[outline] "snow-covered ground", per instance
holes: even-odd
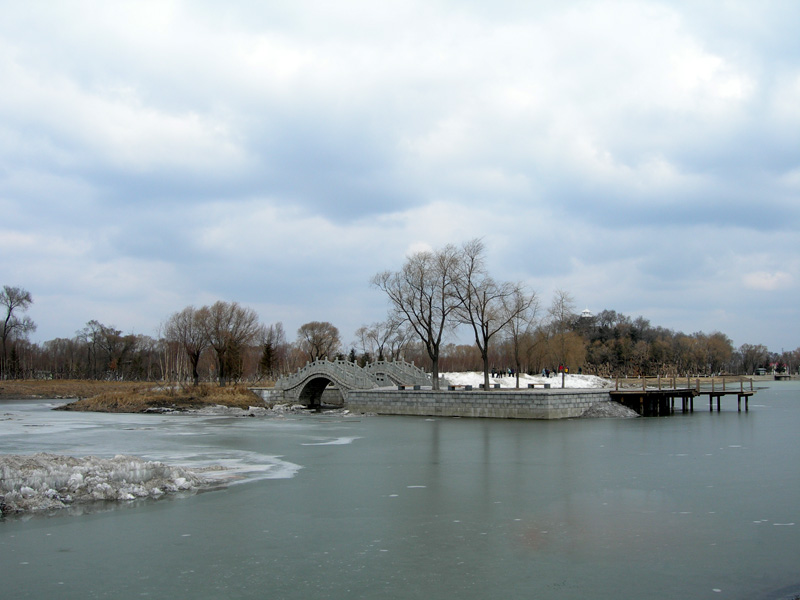
[[[613,382],[593,375],[566,374],[564,378],[564,388],[608,388],[613,387]],[[440,375],[454,385],[471,385],[476,388],[484,382],[483,372],[454,372],[452,373],[443,373]],[[526,390],[531,383],[540,384],[549,383],[552,388],[560,388],[562,384],[562,376],[558,373],[548,378],[541,375],[530,376],[522,373],[519,378],[519,387]],[[490,373],[490,384],[500,384],[500,388],[516,388],[516,376],[492,377]]]
[[[107,459],[90,456],[81,458],[44,453],[38,453],[33,455],[0,455],[0,510],[4,513],[12,513],[42,511],[63,508],[72,504],[106,500],[123,501],[141,498],[158,498],[170,493],[193,490],[209,485],[210,481],[195,472],[157,462],[143,460],[137,457],[120,455]]]

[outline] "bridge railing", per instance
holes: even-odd
[[[344,360],[337,360],[329,364],[331,364],[342,370],[336,373],[345,372],[346,383],[357,388],[367,388],[375,387],[376,383],[374,377],[355,363]]]
[[[294,373],[280,378],[276,383],[276,388],[283,389],[289,389],[301,383],[313,374],[324,374],[331,379],[349,387],[357,389],[370,389],[377,386],[374,377],[356,364],[342,360],[330,361],[326,359],[319,359],[312,362],[308,362]]]
[[[401,360],[399,361],[376,361],[365,366],[365,370],[376,376],[379,374],[385,374],[396,383],[416,385],[431,385],[431,379],[430,375],[412,363]]]

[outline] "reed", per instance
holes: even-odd
[[[263,406],[263,400],[244,385],[232,385],[223,387],[213,384],[190,385],[168,384],[155,384],[151,382],[116,382],[81,380],[46,380],[0,381],[0,398],[34,399],[39,398],[78,399],[59,408],[64,410],[110,412],[144,412],[155,409],[187,410],[216,405],[247,409],[251,406]]]

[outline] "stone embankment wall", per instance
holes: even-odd
[[[392,415],[506,418],[535,419],[554,419],[578,417],[596,403],[610,401],[609,391],[600,389],[551,389],[547,390],[496,390],[487,392],[480,390],[460,391],[404,390],[356,390],[348,392],[345,405],[350,411]]]

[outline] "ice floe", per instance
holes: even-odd
[[[358,439],[362,439],[359,437],[340,437],[324,441],[303,443],[302,446],[316,446],[339,445],[347,445]]]
[[[140,498],[157,498],[178,492],[188,492],[209,485],[209,481],[194,471],[132,456],[118,455],[112,458],[101,458],[90,456],[82,458],[44,453],[30,455],[0,455],[0,510],[3,514],[44,511],[63,508],[73,504],[101,501],[128,501]]]

